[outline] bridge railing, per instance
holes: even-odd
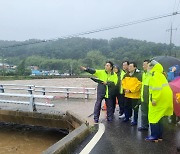
[[[35,86],[33,85],[28,85],[14,84],[0,84],[0,93],[3,93],[11,91],[22,91],[26,93],[27,91],[29,94],[33,94],[31,93],[35,90]]]
[[[42,86],[28,85],[12,84],[0,84],[0,93],[8,92],[11,91],[15,90],[16,92],[18,91],[22,91],[31,94],[41,93],[42,95],[46,95],[48,93],[56,93],[57,96],[59,92],[60,93],[64,93],[66,98],[69,98],[71,94],[83,94],[85,99],[89,99],[90,95],[94,95],[95,93],[96,88],[77,87],[63,87],[47,86]]]
[[[49,101],[48,101],[45,103],[39,102],[35,102],[35,100],[36,98],[41,99],[52,100],[56,97],[48,95],[41,95],[25,94],[9,93],[0,93],[0,98],[1,96],[0,102],[2,103],[6,103],[21,104],[29,105],[29,109],[32,113],[32,111],[37,111],[36,106],[37,105],[41,106],[54,107],[54,104],[49,103]],[[15,100],[15,96],[17,98],[29,98],[29,101],[25,101]],[[5,97],[5,99],[2,98]]]
[[[35,92],[41,92],[44,96],[47,93],[63,93],[67,95],[64,97],[69,98],[70,96],[70,94],[80,94],[84,95],[85,100],[86,99],[90,99],[89,98],[90,95],[94,95],[95,93],[96,88],[92,88],[78,87],[55,87],[51,86],[47,87],[41,86],[35,86]]]

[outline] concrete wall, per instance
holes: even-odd
[[[44,150],[43,154],[71,154],[80,144],[89,134],[90,133],[89,129],[86,124],[82,124],[82,125],[74,130],[62,139],[50,147],[45,151]]]
[[[9,122],[13,123],[30,125],[41,126],[47,127],[54,128],[66,129],[71,131],[80,126],[82,122],[78,119],[73,116],[69,116],[72,115],[68,112],[67,114],[56,115],[58,114],[49,114],[45,113],[29,112],[18,111],[4,110],[0,110],[0,121],[3,122]]]
[[[88,135],[90,133],[89,128],[89,124],[78,116],[71,112],[72,111],[67,111],[66,114],[56,115],[58,114],[49,114],[45,113],[29,112],[18,111],[4,110],[0,110],[0,122],[9,122],[13,123],[30,125],[41,126],[52,128],[56,128],[65,129],[69,131],[70,133],[62,139],[50,147],[45,151],[42,153],[47,154],[59,154],[57,153],[65,154],[72,153],[75,149]]]

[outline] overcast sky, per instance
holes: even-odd
[[[15,40],[22,41],[30,39],[52,39],[91,30],[123,24],[129,22],[156,16],[163,15],[177,11],[180,11],[180,0],[0,0],[0,40]],[[173,30],[173,43],[180,46],[180,15],[175,16],[161,19],[148,22],[126,27],[102,32],[83,36],[84,37],[97,38],[110,39],[116,37],[124,37],[154,42],[169,43],[170,37],[170,33],[165,30],[170,28],[171,23],[173,24],[173,28],[178,28],[177,31]]]

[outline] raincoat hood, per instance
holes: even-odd
[[[151,70],[152,75],[149,80],[149,104],[148,117],[149,123],[158,123],[161,118],[165,116],[169,116],[173,114],[173,96],[172,91],[170,87],[166,78],[163,73],[163,68],[161,64],[157,62]],[[156,104],[154,107],[151,102],[155,102]]]
[[[158,64],[155,64],[153,68],[152,68],[150,72],[153,73],[151,72],[156,72],[163,73],[163,67],[160,63],[156,63]]]

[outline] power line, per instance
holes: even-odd
[[[119,25],[108,27],[95,30],[84,32],[71,35],[69,35],[62,38],[68,38],[72,37],[81,36],[83,35],[95,33],[103,31],[115,29],[128,26],[141,23],[149,21],[156,20],[158,19],[167,17],[172,16],[179,14],[180,14],[179,12],[172,12],[174,13],[164,15],[156,16],[157,17],[152,17],[144,19],[139,20],[126,23]]]
[[[169,25],[168,26],[168,27],[172,25],[171,24],[174,22],[172,21],[176,18],[173,16],[171,16]],[[177,12],[176,9],[176,5],[177,7],[176,2],[176,0],[174,2],[174,6],[172,12]]]
[[[180,14],[180,12],[174,12],[172,13],[166,14],[148,18],[139,20],[126,23],[114,26],[108,27],[103,28],[89,31],[79,33],[65,36],[62,36],[56,39],[52,39],[39,41],[29,43],[17,44],[9,46],[1,47],[0,49],[4,49],[8,48],[17,47],[28,45],[36,44],[40,43],[49,42],[57,40],[61,38],[61,39],[65,39],[75,37],[91,34],[100,32],[105,31],[116,29],[124,27],[133,25],[141,23],[150,21],[159,19],[168,17],[173,16]]]
[[[176,0],[174,0],[174,5],[173,5],[173,9],[172,12],[178,12],[178,7],[177,6],[179,6],[179,4],[177,5],[178,2],[177,1],[178,1],[178,0],[176,1]],[[170,17],[169,24],[168,24],[167,29],[170,27],[171,27],[172,23],[175,21],[175,16],[171,16],[171,18]],[[179,1],[180,2],[180,0]],[[177,2],[177,3],[176,2]]]

